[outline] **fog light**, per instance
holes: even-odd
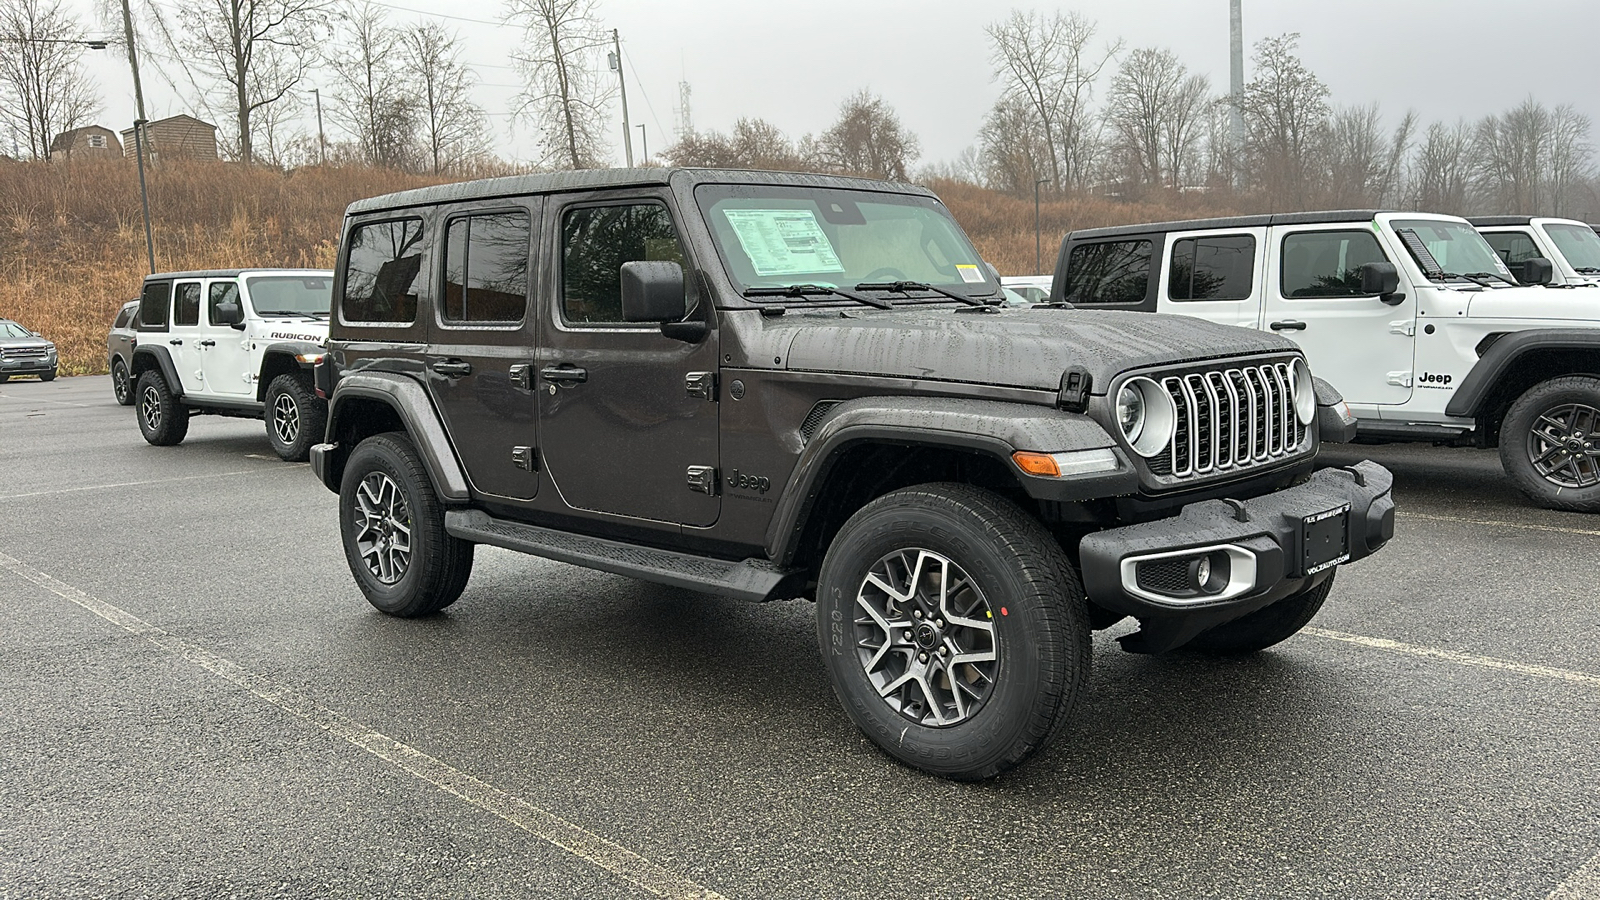
[[[1198,585],[1203,587],[1210,579],[1211,571],[1211,563],[1209,557],[1202,557],[1197,564],[1195,576]]]
[[[1214,551],[1198,557],[1191,561],[1189,568],[1189,578],[1190,588],[1201,594],[1211,595],[1220,593],[1228,587],[1230,582],[1230,557],[1225,551]]]

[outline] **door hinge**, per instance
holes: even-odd
[[[1388,323],[1392,333],[1408,336],[1415,336],[1416,328],[1414,320],[1401,320]]]
[[[714,496],[718,493],[718,476],[716,467],[694,465],[687,468],[687,484],[690,490]]]
[[[696,371],[687,373],[685,377],[685,387],[688,397],[716,402],[717,398],[717,381],[715,372]]]
[[[1413,372],[1409,371],[1396,371],[1387,373],[1387,381],[1389,384],[1409,388],[1413,386]]]
[[[514,446],[512,450],[512,461],[514,466],[525,471],[533,472],[537,470],[538,463],[535,448],[528,446]]]
[[[532,391],[532,364],[520,363],[509,367],[509,377],[512,383],[524,391]]]

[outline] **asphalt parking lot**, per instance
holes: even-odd
[[[1090,691],[1069,734],[1029,766],[996,782],[964,786],[926,777],[889,761],[855,732],[832,697],[815,645],[809,603],[746,606],[481,547],[466,595],[442,615],[417,622],[385,618],[366,605],[346,569],[334,523],[335,499],[301,466],[275,459],[259,422],[198,418],[181,447],[149,447],[103,377],[0,384],[0,897],[622,897],[1529,898],[1600,898],[1600,615],[1600,518],[1531,508],[1501,477],[1494,453],[1417,447],[1340,447],[1324,454],[1335,464],[1373,457],[1397,472],[1398,535],[1387,551],[1347,570],[1311,630],[1248,661],[1126,655],[1101,634]]]

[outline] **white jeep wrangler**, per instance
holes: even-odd
[[[1282,214],[1115,227],[1072,232],[1062,242],[1050,302],[1084,307],[1171,312],[1283,334],[1300,344],[1314,369],[1343,395],[1358,421],[1358,440],[1460,443],[1499,448],[1504,469],[1531,499],[1548,506],[1575,511],[1600,512],[1600,290],[1520,285],[1504,262],[1464,218],[1410,212],[1340,211]],[[1549,283],[1553,269],[1549,261],[1539,257],[1522,265],[1530,281]]]
[[[1490,216],[1468,218],[1516,276],[1525,283],[1538,283],[1539,279],[1527,270],[1528,261],[1542,258],[1550,261],[1552,269],[1549,285],[1553,287],[1600,287],[1600,237],[1591,226],[1580,221],[1550,217]]]
[[[322,439],[326,416],[326,401],[315,396],[312,369],[325,350],[333,273],[327,270],[256,269],[165,273],[148,276],[144,282],[131,372],[138,422],[145,439],[155,445],[175,445],[185,438],[193,414],[265,419],[268,438],[275,452],[286,461],[306,460],[311,445]]]

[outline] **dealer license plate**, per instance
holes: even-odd
[[[1302,574],[1311,575],[1347,561],[1350,557],[1348,530],[1350,506],[1346,504],[1338,508],[1303,517],[1301,525],[1301,544]]]

